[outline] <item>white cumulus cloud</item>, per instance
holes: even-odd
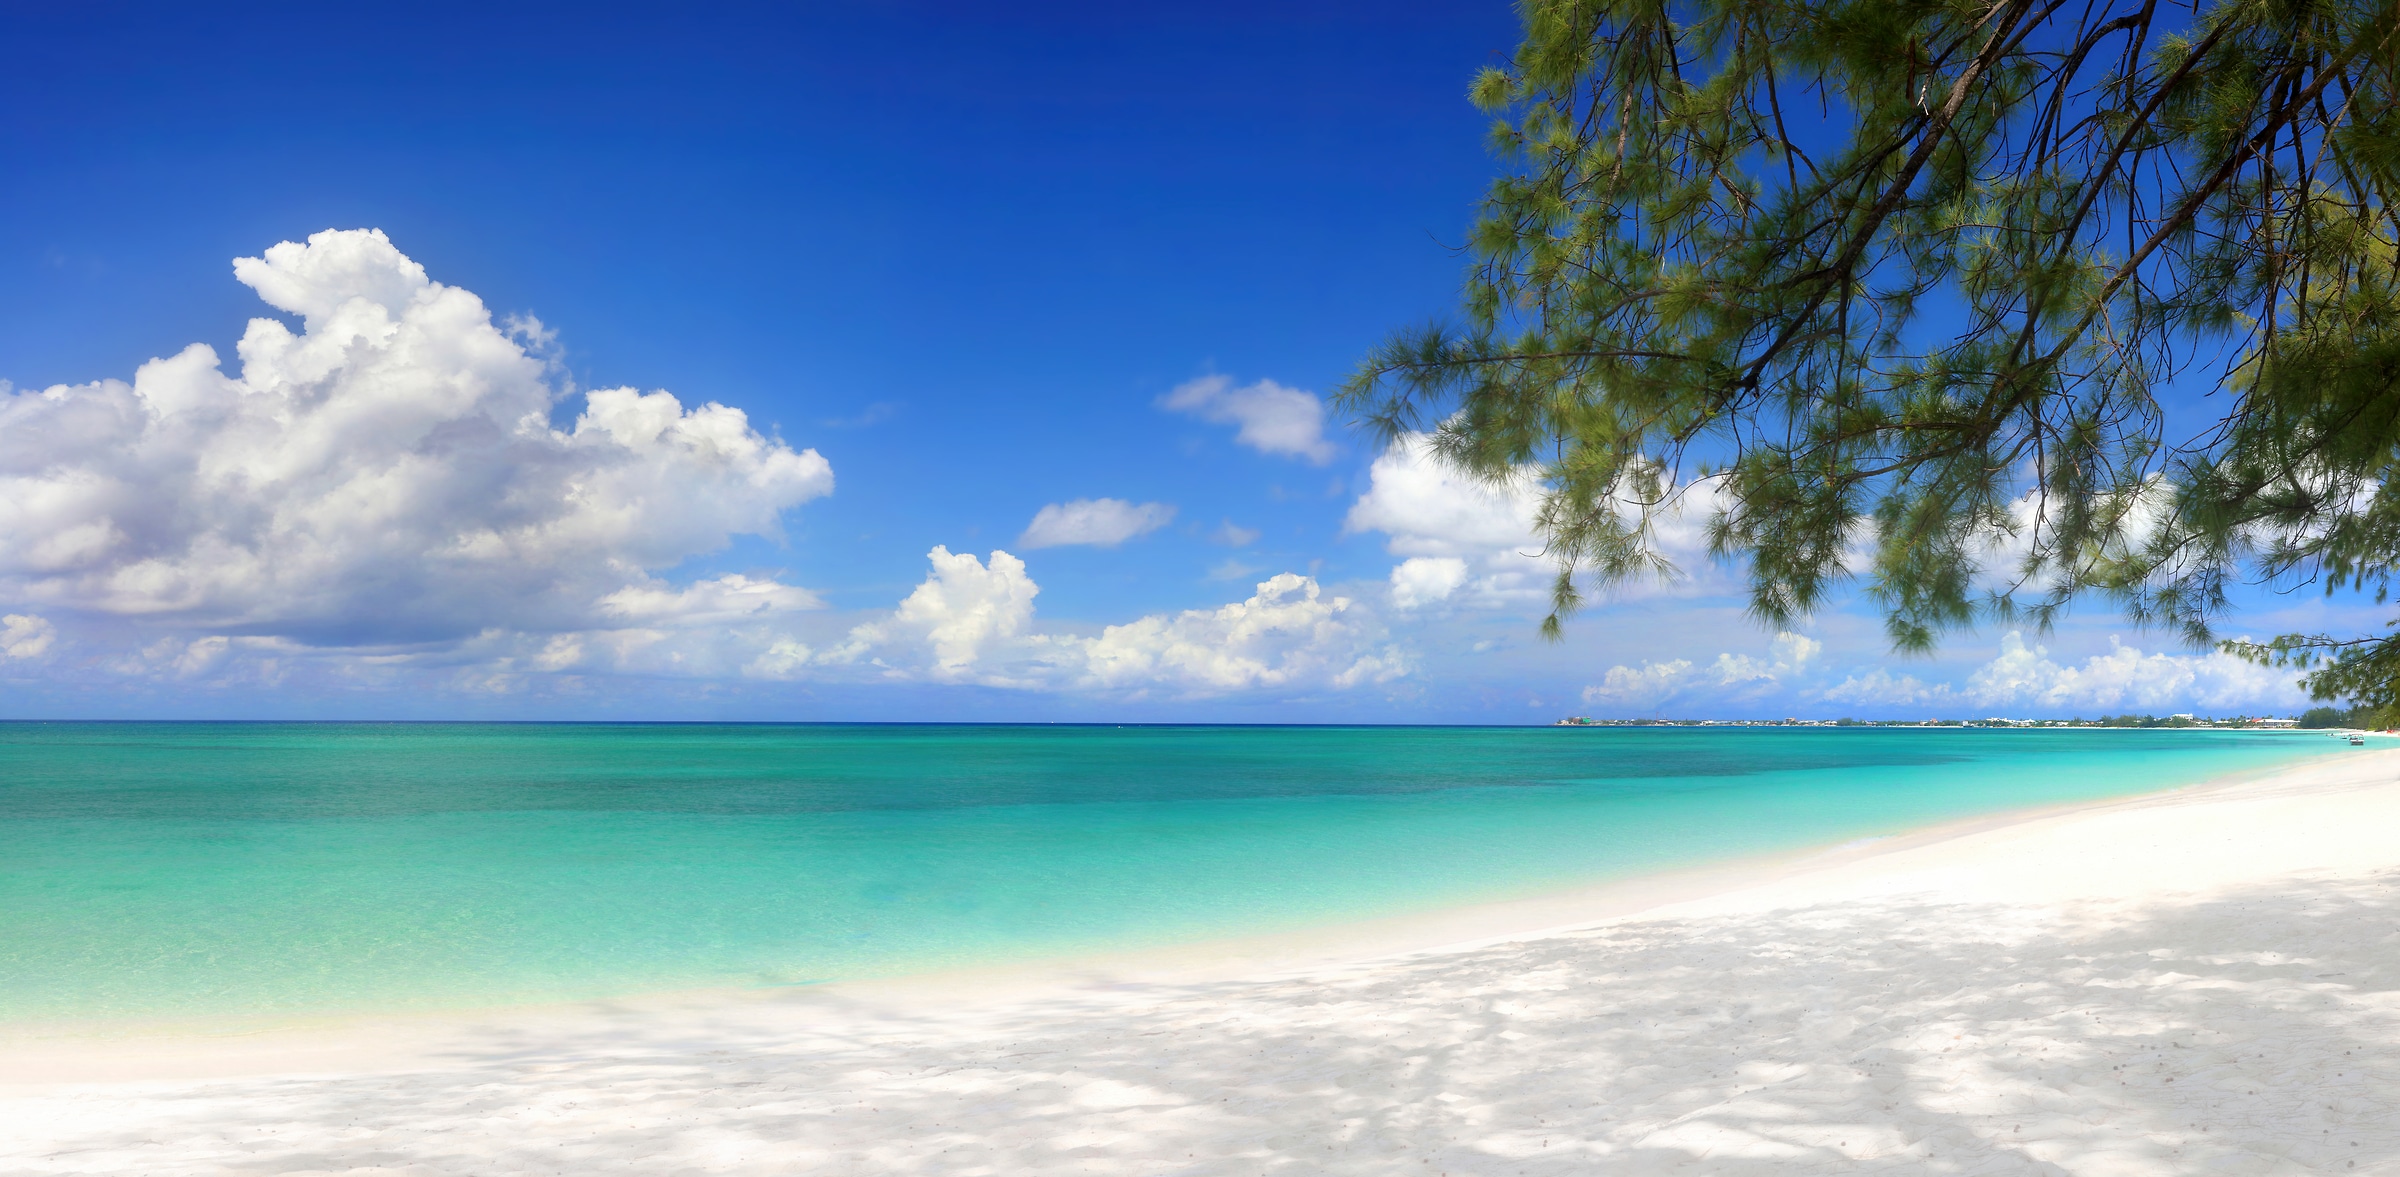
[[[743,667],[743,674],[749,677],[774,680],[787,680],[801,677],[805,669],[814,657],[814,651],[806,644],[791,638],[783,638],[775,641]]]
[[[1457,471],[1434,456],[1423,433],[1402,437],[1370,466],[1368,490],[1357,499],[1344,520],[1345,533],[1384,532],[1388,552],[1409,562],[1421,557],[1464,560],[1470,575],[1437,598],[1412,593],[1410,599],[1421,606],[1431,598],[1487,606],[1546,601],[1556,569],[1536,528],[1544,493],[1537,469],[1523,466],[1511,479],[1496,483]],[[1705,522],[1719,506],[1714,482],[1693,482],[1668,508],[1652,518],[1653,545],[1687,577],[1679,591],[1727,587],[1706,553]],[[1614,587],[1615,595],[1627,599],[1656,594],[1664,585],[1632,583]],[[1394,568],[1394,584],[1423,574]]]
[[[1025,680],[1008,672],[1010,647],[1029,630],[1038,587],[1027,574],[1022,559],[995,549],[988,565],[970,553],[952,553],[942,545],[930,550],[931,574],[903,600],[890,618],[856,627],[848,643],[829,655],[836,661],[856,661],[866,656],[895,676],[907,676],[913,669],[938,682],[980,681],[1000,685],[1027,685]]]
[[[298,333],[278,318],[253,318],[236,347],[237,375],[204,343],[142,365],[133,377],[0,395],[0,601],[44,605],[165,635],[177,648],[144,658],[182,674],[204,673],[253,638],[317,647],[508,645],[520,633],[524,660],[567,664],[552,635],[744,618],[814,607],[816,599],[797,587],[733,576],[677,587],[662,575],[745,534],[778,537],[782,513],[833,490],[827,460],[758,431],[740,409],[621,387],[584,394],[565,425],[552,424],[564,394],[546,362],[526,347],[545,338],[537,323],[499,327],[474,293],[434,281],[376,230],[329,231],[234,262],[234,274],[272,308],[301,318]]]
[[[1639,707],[1655,705],[1679,693],[1690,679],[1693,665],[1688,659],[1674,659],[1663,662],[1645,661],[1639,668],[1623,665],[1612,666],[1605,674],[1602,683],[1585,687],[1580,696],[1586,704],[1607,703]]]
[[[1157,402],[1167,410],[1189,414],[1214,423],[1238,425],[1236,441],[1264,453],[1302,458],[1320,466],[1330,462],[1337,451],[1324,436],[1325,406],[1316,395],[1266,379],[1238,388],[1228,376],[1212,375],[1185,382]]]
[[[1723,652],[1712,663],[1700,664],[1681,658],[1660,662],[1646,661],[1639,667],[1620,665],[1609,668],[1601,683],[1585,688],[1581,697],[1588,704],[1609,703],[1637,707],[1653,706],[1690,693],[1695,701],[1713,704],[1752,701],[1786,689],[1810,673],[1811,663],[1823,652],[1823,642],[1805,635],[1783,631],[1772,640],[1766,657]]]
[[[987,560],[937,547],[930,552],[931,573],[890,616],[854,627],[848,641],[815,660],[826,666],[864,666],[885,677],[1015,688],[1094,691],[1124,695],[1215,695],[1247,690],[1338,690],[1391,680],[1408,672],[1408,661],[1368,610],[1346,597],[1325,595],[1315,579],[1287,572],[1267,579],[1250,598],[1211,609],[1155,614],[1104,628],[1097,637],[1036,629],[1033,602],[1039,591],[1019,558],[994,550]],[[786,675],[799,663],[787,657],[771,669]]]
[[[1939,706],[1957,702],[1960,696],[1948,683],[1927,683],[1905,673],[1895,673],[1881,666],[1850,673],[1840,682],[1824,689],[1814,696],[1820,702],[1845,705]]]
[[[1462,593],[1479,604],[1539,600],[1546,594],[1553,567],[1541,553],[1544,545],[1534,530],[1542,494],[1531,474],[1499,486],[1452,470],[1432,456],[1421,434],[1402,439],[1370,465],[1368,490],[1357,499],[1345,517],[1345,533],[1383,532],[1388,552],[1405,559],[1391,572],[1395,606],[1406,609],[1452,599]]]
[[[1387,681],[1407,672],[1406,660],[1397,648],[1380,642],[1380,630],[1349,598],[1324,596],[1315,579],[1286,572],[1259,584],[1253,597],[1217,608],[1149,616],[1128,624],[1108,627],[1100,637],[1082,645],[1086,682],[1106,687],[1158,686],[1210,693],[1261,687],[1320,685],[1338,689]]]
[[[1041,507],[1018,541],[1026,549],[1076,545],[1113,547],[1163,527],[1173,519],[1177,508],[1168,504],[1153,502],[1137,504],[1113,498],[1075,500]]]
[[[1415,556],[1395,566],[1390,573],[1391,600],[1394,607],[1406,610],[1446,600],[1468,579],[1469,571],[1464,559],[1448,556]]]
[[[1804,672],[1809,662],[1821,652],[1823,647],[1820,641],[1800,634],[1786,632],[1778,634],[1771,644],[1771,655],[1765,658],[1722,652],[1709,670],[1715,686],[1735,690],[1777,687]]]
[[[1387,546],[1394,555],[1488,558],[1496,553],[1536,553],[1544,546],[1534,530],[1542,495],[1531,474],[1501,486],[1455,471],[1435,458],[1422,435],[1413,435],[1395,444],[1370,466],[1370,487],[1354,504],[1345,518],[1345,530],[1355,533],[1381,531],[1389,537]]]
[[[40,658],[48,652],[55,638],[55,627],[46,619],[40,616],[20,614],[0,615],[0,659],[15,660],[31,660]]]

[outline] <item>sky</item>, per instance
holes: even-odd
[[[1474,486],[1350,426],[1323,399],[1387,332],[1451,313],[1465,262],[1456,250],[1494,168],[1465,85],[1517,39],[1506,4],[1215,3],[1135,5],[289,6],[17,5],[0,12],[13,53],[0,120],[0,486],[0,718],[386,718],[1534,723],[1566,716],[1778,717],[2288,713],[2305,702],[2290,676],[2188,648],[2090,605],[2047,635],[2003,627],[1956,634],[1932,658],[1893,656],[1871,607],[1850,598],[1787,633],[1745,616],[1738,571],[1705,558],[1696,517],[1667,530],[1680,578],[1614,590],[1543,642],[1549,571],[1531,527],[1533,488]],[[2381,614],[2309,592],[2248,594],[2226,633],[2379,627]]]

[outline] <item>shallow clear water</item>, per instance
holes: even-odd
[[[1831,729],[0,723],[0,1018],[168,1016],[533,1000],[724,984],[794,984],[1246,934],[1517,895],[1726,858],[1881,834],[1984,812],[2144,791],[2353,751],[2339,741],[2289,733]]]

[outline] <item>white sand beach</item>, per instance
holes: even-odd
[[[520,1011],[228,1036],[21,1041],[0,1051],[0,1174],[1462,1174],[1821,1173],[2167,1174],[2400,1173],[2400,751],[2377,751],[2273,778],[1965,827],[1679,883],[1684,898],[1626,888],[1492,917],[1484,931],[1519,929],[1537,911],[1568,927],[1301,966],[1248,958],[1209,970],[1101,966],[982,987],[970,980]]]

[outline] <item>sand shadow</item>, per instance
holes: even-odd
[[[1806,1171],[1944,1173],[2400,1172],[2400,877],[2289,883],[2116,916],[2078,909],[2034,920],[2022,910],[1897,899],[1594,930],[1289,979],[1069,996],[957,1016],[903,1016],[861,1007],[796,1023],[736,1010],[715,1021],[598,1014],[578,1033],[497,1029],[445,1065],[409,1074],[85,1088],[14,1105],[0,1173],[1064,1173],[1785,1174]],[[804,993],[788,1000],[822,1015],[842,999]]]

